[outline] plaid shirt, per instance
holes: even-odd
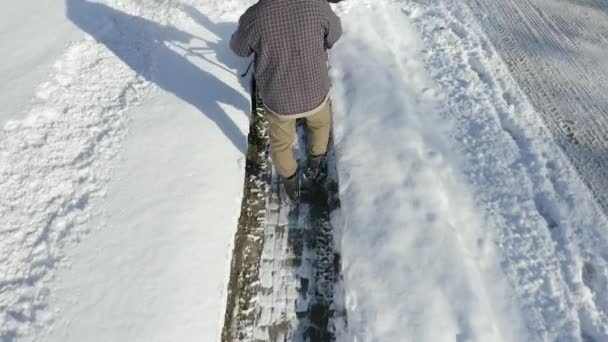
[[[255,78],[265,105],[275,112],[285,115],[296,115],[310,110],[320,105],[329,93],[330,84],[325,51],[333,46],[342,35],[341,21],[331,9],[327,0],[261,0],[252,6],[241,16],[237,30],[233,35],[230,44],[231,48],[237,55],[245,57],[255,53]]]

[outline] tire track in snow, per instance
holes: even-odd
[[[0,229],[0,340],[8,341],[32,339],[37,329],[52,323],[55,313],[46,306],[50,290],[46,284],[52,279],[55,267],[67,261],[62,259],[64,246],[82,239],[91,228],[88,224],[93,216],[101,214],[93,211],[91,203],[102,198],[110,175],[110,162],[119,152],[121,143],[128,129],[128,110],[138,104],[151,90],[150,84],[141,77],[102,44],[89,37],[80,42],[70,43],[61,59],[55,63],[52,78],[37,89],[33,107],[24,120],[10,121],[4,127],[4,135],[0,145],[0,216],[3,220]],[[167,2],[157,2],[155,9],[142,4],[123,4],[116,2],[118,10],[168,20]],[[143,61],[149,61],[154,51],[152,46],[140,45],[135,47],[124,45],[124,49]],[[94,18],[100,22],[99,30],[107,30],[106,34],[113,34],[113,18]],[[136,34],[148,34],[144,29]]]
[[[608,103],[604,101],[608,93],[608,65],[589,49],[606,50],[608,43],[606,36],[598,33],[606,32],[606,4],[594,2],[585,3],[573,1],[548,2],[544,1],[535,2],[523,1],[492,3],[477,0],[472,9],[513,73],[514,77],[519,83],[562,149],[569,158],[606,212],[606,182],[605,165],[608,161],[601,151],[605,150],[607,124],[604,118],[608,110]],[[583,229],[574,223],[565,226],[556,224],[552,234],[558,245],[568,247],[579,260],[572,265],[572,261],[563,263],[565,269],[571,268],[572,288],[579,298],[593,297],[591,299],[578,301],[581,329],[580,338],[584,340],[602,340],[607,338],[608,324],[608,307],[604,300],[608,287],[598,287],[598,283],[586,281],[586,274],[597,274],[584,270],[591,269],[603,276],[607,273],[605,228],[600,225],[593,224]],[[551,216],[548,221],[560,222],[567,219],[556,214],[556,207],[547,209],[545,205],[539,204],[539,211]],[[479,12],[491,11],[498,14],[490,21]],[[521,30],[512,26],[513,22],[523,22],[524,26]],[[580,202],[569,202],[572,207],[580,206]],[[553,177],[553,183],[559,183],[559,177]],[[590,290],[594,295],[588,296]]]
[[[466,144],[469,177],[471,181],[483,183],[483,179],[493,179],[497,186],[493,189],[480,189],[478,197],[497,217],[495,223],[499,231],[499,243],[504,253],[503,268],[508,275],[523,307],[527,323],[539,339],[600,340],[607,339],[606,307],[591,299],[583,282],[590,282],[601,299],[608,289],[601,287],[605,278],[604,273],[586,265],[592,260],[605,265],[606,236],[607,226],[605,218],[565,160],[549,134],[521,93],[478,27],[466,24],[475,22],[466,9],[458,5],[439,4],[427,7],[414,5],[403,6],[415,19],[429,46],[428,60],[431,68],[452,70],[446,74],[437,73],[434,78],[448,90],[448,105],[456,112],[460,125],[458,139]],[[489,161],[488,146],[504,144],[502,157]],[[516,66],[529,71],[533,69],[524,57]],[[488,133],[489,127],[499,127],[503,132]],[[449,75],[457,75],[460,81],[456,83]],[[450,45],[460,47],[454,50],[445,47]],[[550,110],[558,113],[558,108],[554,106]],[[503,39],[510,39],[505,32]]]

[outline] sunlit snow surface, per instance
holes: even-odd
[[[223,317],[232,240],[240,207],[249,106],[246,80],[237,77],[249,61],[232,56],[226,44],[240,15],[253,0],[103,1],[68,0],[61,4],[66,18],[52,14],[58,38],[49,40],[49,23],[27,19],[36,35],[21,27],[14,39],[27,40],[22,54],[4,54],[0,77],[8,82],[18,79],[21,85],[0,97],[7,112],[0,117],[0,326],[0,341],[218,341]],[[334,220],[343,232],[340,240],[348,322],[340,341],[599,341],[608,340],[608,222],[557,145],[489,39],[468,6],[452,1],[376,1],[350,0],[334,7],[343,19],[345,36],[331,53],[336,145],[343,207]],[[46,64],[45,71],[15,79],[15,70]],[[11,17],[40,18],[26,6],[6,12]],[[7,41],[12,26],[0,24],[1,42]],[[40,56],[41,64],[17,56]]]
[[[332,55],[335,89],[338,162],[341,177],[342,221],[344,225],[343,262],[349,321],[345,340],[472,341],[603,340],[607,339],[606,280],[607,220],[575,172],[485,36],[466,6],[451,2],[426,3],[404,2],[396,4],[374,4],[365,9],[353,4],[344,16],[347,36]]]

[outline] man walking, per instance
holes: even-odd
[[[327,151],[332,119],[329,97],[330,79],[327,68],[326,53],[338,40],[342,33],[340,20],[331,9],[327,0],[261,0],[246,11],[240,18],[238,27],[230,42],[231,49],[239,56],[245,57],[255,53],[255,67],[254,76],[270,122],[270,134],[271,156],[277,172],[281,178],[286,193],[293,204],[299,202],[299,188],[298,165],[293,153],[296,119],[305,118],[309,136],[308,147],[309,158],[306,173],[308,178],[313,179],[317,176],[321,162]]]

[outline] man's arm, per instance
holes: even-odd
[[[328,3],[324,3],[327,5],[326,17],[325,40],[325,49],[331,49],[334,45],[340,38],[343,32],[342,29],[341,22],[338,16],[332,10]]]
[[[252,39],[251,35],[253,34],[254,12],[254,5],[250,8],[240,17],[238,27],[232,36],[230,42],[230,47],[233,52],[238,55],[242,57],[247,57],[251,55],[254,51],[251,44]]]

